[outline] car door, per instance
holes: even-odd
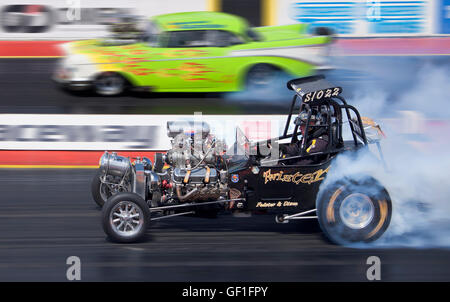
[[[321,183],[325,178],[329,170],[330,164],[329,160],[323,163],[312,165],[289,165],[283,166],[261,167],[259,173],[258,193],[259,201],[267,206],[271,203],[273,208],[284,208],[311,209],[315,207],[315,200]]]
[[[214,31],[206,30],[186,30],[182,31],[169,31],[160,35],[160,47],[155,49],[149,54],[148,63],[151,67],[152,73],[148,75],[146,81],[150,87],[154,85],[165,90],[178,90],[189,91],[189,89],[196,90],[215,86],[217,80],[221,78],[222,72],[220,67],[216,63],[218,58],[225,56],[227,52],[226,47],[218,47],[214,35]]]
[[[258,187],[258,191],[259,201],[265,203],[275,203],[281,201],[290,201],[293,197],[294,189],[295,185],[292,180],[292,176],[297,172],[292,167],[286,166],[281,166],[277,165],[275,166],[260,166],[259,174]]]

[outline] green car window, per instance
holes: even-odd
[[[218,30],[214,32],[216,33],[215,37],[216,45],[219,47],[223,47],[235,45],[243,43],[242,39],[234,34],[230,32],[221,30]]]
[[[224,47],[243,43],[243,41],[237,36],[229,32],[221,30],[193,30],[191,31],[175,31],[167,32],[168,38],[167,47]]]
[[[213,46],[213,42],[209,34],[209,31],[205,30],[195,30],[193,31],[173,31],[168,33],[169,37],[167,47],[208,47]]]

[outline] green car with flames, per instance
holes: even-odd
[[[100,95],[117,95],[130,88],[135,90],[159,92],[223,92],[236,91],[253,87],[257,88],[268,87],[281,74],[287,74],[289,78],[296,78],[313,74],[318,70],[327,69],[327,56],[332,37],[327,28],[320,28],[312,34],[308,33],[308,26],[304,24],[260,27],[250,27],[247,21],[241,17],[219,12],[188,12],[160,15],[146,20],[140,35],[135,40],[121,40],[101,39],[70,42],[62,45],[65,55],[54,74],[54,80],[63,86],[72,90],[92,89]]]

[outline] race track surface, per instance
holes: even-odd
[[[66,281],[66,259],[70,256],[81,257],[81,281],[366,281],[367,260],[368,256],[378,256],[381,260],[381,277],[383,281],[450,281],[450,250],[428,249],[355,249],[333,245],[325,239],[315,221],[284,224],[275,224],[272,216],[259,215],[248,218],[239,218],[223,215],[217,219],[206,219],[186,217],[157,222],[149,231],[149,241],[137,244],[115,244],[107,241],[100,225],[100,212],[90,197],[89,184],[95,170],[35,169],[23,169],[9,170],[1,169],[0,174],[0,189],[2,193],[0,205],[0,281]]]
[[[284,114],[288,111],[292,93],[284,85],[290,78],[282,78],[266,91],[247,91],[228,93],[144,93],[130,92],[118,97],[100,97],[92,93],[69,93],[59,88],[50,79],[59,59],[20,59],[0,59],[0,113],[82,113],[115,114],[120,113],[133,114],[137,113],[154,114],[192,114],[199,111],[205,114]],[[376,102],[380,93],[394,103],[397,97],[408,93],[412,88],[419,87],[424,75],[434,68],[448,67],[450,56],[337,56],[330,58],[330,63],[335,69],[325,72],[331,82],[344,88],[343,94],[350,103],[353,95],[363,96]]]

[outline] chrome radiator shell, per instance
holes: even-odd
[[[126,157],[120,156],[113,152],[114,153],[105,152],[100,159],[99,163],[101,172],[105,175],[110,175],[114,176],[123,177],[131,172],[132,167],[130,159]]]

